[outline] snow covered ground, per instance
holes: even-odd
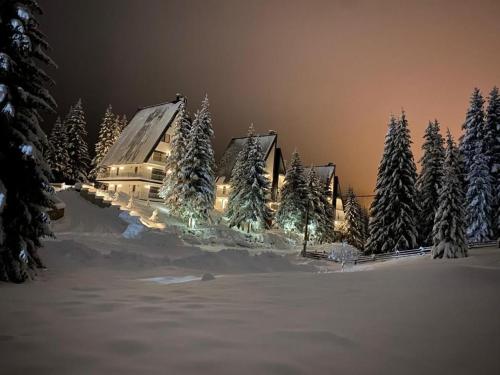
[[[118,218],[118,209],[101,209],[81,199],[75,192],[60,192],[67,205],[67,216],[55,225],[58,238],[47,242],[41,254],[48,267],[37,280],[24,285],[1,285],[0,333],[1,373],[10,374],[253,374],[495,374],[500,372],[500,297],[500,250],[495,248],[474,249],[467,259],[434,261],[426,257],[408,258],[354,268],[365,272],[318,272],[318,268],[291,255],[263,254],[254,257],[244,250],[205,251],[193,244],[189,245],[174,234],[147,230],[137,238],[127,239],[121,236],[129,224]],[[199,281],[204,272],[215,273],[215,281]],[[339,270],[334,266],[312,262],[331,271]]]

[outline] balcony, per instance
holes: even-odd
[[[97,179],[100,180],[113,180],[134,179],[138,179],[151,180],[161,182],[165,177],[165,172],[160,169],[154,168],[151,170],[138,170],[137,172],[131,171],[132,172],[117,170],[112,171],[108,170],[102,172],[98,174]]]

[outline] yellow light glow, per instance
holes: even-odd
[[[124,169],[123,165],[122,167],[119,167],[120,170],[123,170]]]
[[[150,188],[150,185],[145,185],[145,188],[148,189]]]

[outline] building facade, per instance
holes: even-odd
[[[279,199],[279,195],[280,189],[283,183],[286,170],[281,150],[278,146],[278,134],[272,130],[267,134],[255,136],[258,141],[264,154],[266,165],[266,177],[271,181],[271,191],[270,196],[271,208],[276,208],[276,204]],[[232,138],[218,163],[216,178],[216,194],[215,209],[222,212],[227,206],[229,194],[231,188],[230,183],[231,175],[239,153],[243,148],[249,137]]]
[[[176,101],[140,108],[126,127],[116,142],[111,148],[100,164],[102,170],[98,175],[96,181],[101,189],[113,192],[123,192],[137,199],[161,201],[158,194],[164,178],[169,171],[165,171],[166,160],[171,150],[170,142],[173,131],[172,125],[178,113],[181,101],[186,100],[178,95]]]

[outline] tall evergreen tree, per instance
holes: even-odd
[[[49,136],[49,146],[46,155],[46,159],[51,169],[55,182],[64,182],[68,180],[67,172],[69,165],[69,157],[67,149],[68,140],[65,127],[60,118],[58,117],[53,127]]]
[[[394,237],[394,250],[405,250],[417,247],[417,225],[416,216],[418,211],[416,191],[416,182],[417,178],[416,169],[411,148],[411,139],[406,115],[403,111],[397,127],[390,182],[390,188],[388,200],[388,211],[393,213],[394,216],[392,221],[388,223],[389,231]]]
[[[86,182],[90,161],[86,139],[87,135],[86,122],[81,99],[79,99],[75,106],[71,107],[65,120],[65,124],[67,132],[68,140],[67,148],[70,159],[68,175],[69,177],[69,183]]]
[[[119,121],[119,133],[120,133],[127,127],[128,123],[128,121],[126,115],[122,115],[121,117],[117,116],[117,121]]]
[[[327,180],[322,185],[322,190],[321,201],[323,208],[324,215],[321,218],[321,224],[318,229],[318,236],[320,243],[331,243],[335,242],[336,237],[335,232],[335,210],[333,205],[334,203],[332,200],[332,192]]]
[[[95,180],[100,170],[99,165],[108,152],[112,145],[115,143],[121,132],[121,123],[118,117],[113,113],[111,104],[109,105],[105,112],[105,113],[99,128],[99,132],[97,142],[95,146],[95,156],[92,161],[92,169],[89,173],[89,180]]]
[[[467,229],[466,231],[468,240],[472,242],[484,242],[492,239],[492,225],[491,221],[492,217],[492,179],[488,160],[483,152],[484,148],[482,144],[482,139],[478,139],[476,147],[476,152],[473,157],[472,163],[470,166],[470,170],[467,176],[467,191],[466,195],[467,209]]]
[[[428,245],[432,244],[432,230],[434,223],[434,218],[437,207],[436,204],[442,180],[444,155],[444,140],[440,133],[439,123],[436,119],[434,122],[430,122],[425,132],[423,147],[423,155],[420,160],[421,166],[421,172],[418,178],[417,182],[418,200],[420,204],[420,208],[418,216],[418,220],[420,244],[424,245]]]
[[[249,131],[249,136],[242,151],[238,157],[236,169],[233,174],[235,185],[231,187],[231,192],[236,193],[229,198],[234,200],[230,204],[232,208],[230,212],[229,223],[230,226],[247,227],[248,231],[252,231],[267,228],[271,218],[271,211],[267,205],[270,192],[270,181],[265,175],[265,157],[260,143],[254,134],[253,127],[251,124]],[[234,209],[235,203],[239,204],[239,209]]]
[[[186,103],[183,98],[174,124],[174,132],[171,141],[171,152],[167,159],[165,168],[167,172],[161,188],[159,194],[163,198],[171,213],[175,215],[179,215],[182,204],[180,200],[184,182],[182,172],[184,164],[189,161],[185,158],[187,145],[191,128],[191,123],[186,108]]]
[[[375,190],[375,196],[370,208],[369,235],[366,245],[366,252],[373,254],[379,253],[385,251],[389,251],[394,249],[394,237],[387,227],[388,223],[394,220],[393,213],[387,211],[388,201],[390,189],[392,163],[395,146],[395,135],[398,124],[396,117],[391,116],[388,126],[382,158],[379,166]]]
[[[205,222],[209,219],[209,213],[213,208],[215,197],[215,193],[214,154],[212,146],[213,129],[211,123],[211,117],[208,106],[208,100],[206,97],[200,110],[196,114],[190,130],[189,137],[186,147],[186,151],[182,165],[181,176],[183,181],[179,199],[181,199],[181,216],[188,221],[190,226],[194,227],[196,223]]]
[[[364,220],[362,210],[360,205],[354,192],[352,188],[349,188],[347,194],[345,206],[345,218],[347,229],[347,239],[348,243],[357,248],[363,251],[364,247],[365,236],[364,229]]]
[[[280,205],[276,214],[276,221],[279,227],[287,231],[298,233],[303,233],[307,198],[307,183],[300,157],[298,152],[294,151],[292,155],[290,167],[286,173],[283,186],[281,190],[280,199]]]
[[[448,129],[446,142],[447,146],[443,169],[443,180],[437,203],[438,208],[435,217],[435,221],[433,231],[433,243],[432,254],[433,258],[458,258],[467,256],[467,246],[465,238],[465,223],[464,200],[465,200],[461,178],[460,156],[449,130]]]
[[[465,182],[465,188],[468,183],[466,178],[470,172],[471,167],[476,151],[476,145],[478,140],[482,138],[484,129],[484,120],[485,116],[484,111],[484,100],[479,89],[475,88],[471,96],[470,103],[466,116],[466,119],[462,127],[464,133],[460,139],[459,148],[463,162],[463,179]]]
[[[308,195],[308,226],[309,238],[320,241],[321,237],[321,233],[323,229],[325,212],[323,202],[323,187],[314,167],[311,168],[307,177]]]
[[[48,146],[47,138],[39,124],[42,111],[54,111],[56,105],[47,88],[54,83],[43,69],[44,65],[55,65],[46,52],[49,47],[43,34],[38,28],[36,17],[42,11],[34,0],[19,0],[17,1],[0,1],[0,188],[1,198],[0,209],[0,238],[0,280],[16,282],[22,282],[28,278],[34,268],[43,266],[36,251],[41,245],[41,237],[51,235],[46,209],[52,205],[52,190],[49,184],[51,177],[50,169],[43,157],[43,152]]]
[[[500,97],[498,88],[494,87],[490,93],[486,117],[486,131],[485,154],[488,160],[491,169],[493,192],[492,216],[491,221],[495,237],[500,237]]]

